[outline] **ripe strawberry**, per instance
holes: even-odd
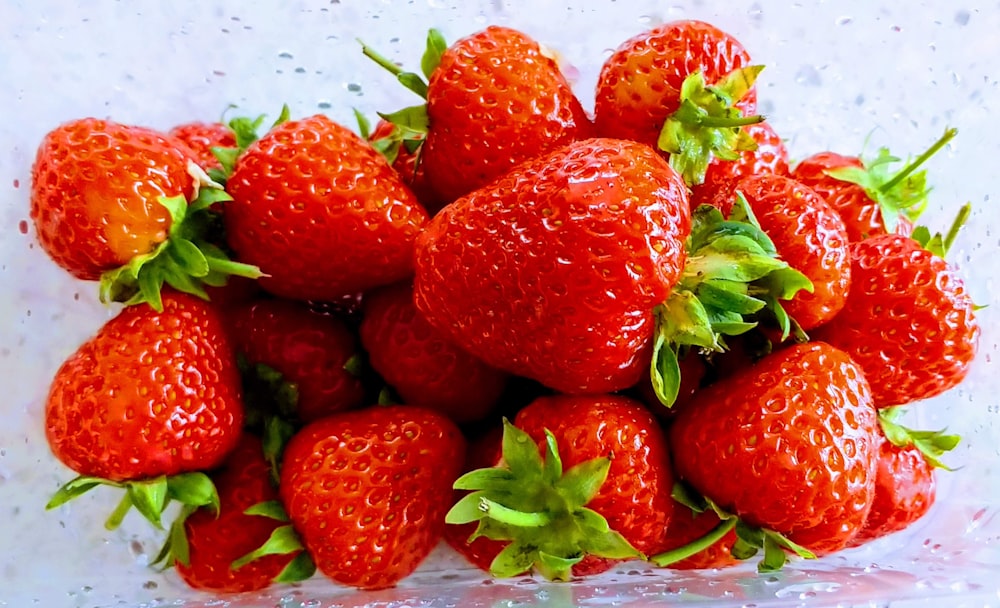
[[[427,100],[426,107],[410,108],[386,117],[408,130],[426,131],[426,140],[421,148],[421,160],[429,182],[445,204],[493,181],[521,162],[546,154],[574,141],[590,137],[592,133],[591,121],[554,60],[538,43],[523,33],[506,27],[491,26],[447,46],[440,34],[432,30],[428,37],[428,49],[422,61],[423,74],[429,79],[425,85],[418,75],[408,73],[366,48],[365,53],[395,74],[409,87]]]
[[[916,159],[895,173],[889,173],[889,165],[898,159],[892,156],[886,148],[882,148],[874,159],[866,159],[829,152],[816,153],[800,162],[792,171],[793,178],[812,188],[840,213],[847,227],[850,240],[854,242],[873,236],[896,233],[907,236],[912,232],[913,224],[926,206],[929,189],[926,184],[926,172],[915,170],[953,138],[958,132],[949,128],[940,139]]]
[[[283,300],[260,300],[232,310],[228,320],[236,350],[244,355],[250,364],[263,364],[280,373],[285,381],[295,385],[295,412],[283,412],[303,422],[313,421],[335,412],[360,406],[365,398],[365,390],[355,367],[359,353],[357,339],[352,331],[336,317],[313,312],[302,303]]]
[[[815,332],[813,337],[826,341],[849,354],[863,369],[871,385],[876,408],[900,405],[938,395],[955,386],[965,377],[977,351],[980,329],[974,313],[974,305],[956,268],[943,259],[943,250],[933,254],[913,239],[897,235],[880,235],[852,244],[852,285],[844,308],[835,318]]]
[[[534,379],[562,392],[593,393],[624,389],[637,383],[648,360],[653,328],[651,308],[666,299],[686,260],[682,242],[689,230],[689,209],[685,189],[678,175],[652,149],[632,142],[596,139],[575,143],[547,156],[521,165],[493,184],[447,206],[428,225],[417,241],[415,302],[429,321],[458,344],[493,366]]]
[[[446,203],[433,189],[428,179],[424,165],[420,160],[419,148],[424,138],[422,134],[414,135],[409,139],[405,139],[402,130],[382,118],[376,125],[375,129],[369,133],[367,125],[362,122],[362,137],[369,141],[373,147],[382,153],[401,177],[404,183],[410,188],[427,211],[433,216]]]
[[[190,122],[171,128],[168,134],[184,142],[195,155],[195,159],[206,172],[212,169],[221,169],[221,164],[211,149],[216,147],[231,148],[238,146],[232,129],[221,123]]]
[[[451,500],[451,484],[460,473],[466,445],[457,427],[442,415],[424,409],[407,406],[377,406],[372,408],[336,414],[308,425],[292,438],[285,450],[281,474],[280,495],[291,520],[321,572],[336,582],[367,589],[389,588],[413,571],[442,538],[445,514]]]
[[[737,541],[737,536],[732,527],[725,527],[720,539],[707,536],[714,530],[718,530],[724,523],[715,511],[709,509],[698,512],[690,509],[687,505],[675,502],[674,509],[668,528],[665,555],[673,550],[701,540],[707,545],[691,555],[675,561],[671,559],[665,565],[670,568],[682,570],[724,568],[737,564],[738,560],[733,557],[731,548]],[[655,563],[659,560],[664,560],[665,554],[661,554],[650,559]]]
[[[247,511],[253,507],[259,509],[278,501],[278,491],[271,478],[269,465],[264,458],[260,439],[245,433],[220,470],[212,474],[219,498],[217,508],[202,507],[175,523],[169,542],[161,557],[173,562],[181,578],[193,588],[219,592],[237,593],[263,589],[274,583],[301,580],[311,575],[311,564],[291,528],[274,517]],[[234,562],[239,563],[265,546],[271,551],[234,568]]]
[[[723,160],[715,157],[709,162],[703,183],[694,185],[691,192],[690,201],[693,210],[703,204],[710,204],[720,209],[723,215],[728,217],[731,211],[737,185],[741,180],[755,175],[768,174],[787,175],[789,170],[787,150],[782,140],[769,123],[763,122],[744,126],[742,130],[756,142],[756,149],[741,151],[737,160]]]
[[[371,366],[393,387],[405,403],[439,411],[458,423],[482,420],[497,403],[506,384],[507,374],[489,366],[473,355],[455,346],[446,336],[427,321],[414,304],[412,284],[402,283],[372,291],[364,298],[364,314],[360,329],[360,336]]]
[[[672,165],[682,174],[689,185],[702,184],[711,155],[733,161],[739,158],[737,151],[754,148],[753,140],[745,133],[730,127],[761,122],[762,117],[750,117],[756,109],[756,92],[752,85],[762,67],[751,67],[749,55],[735,38],[707,23],[691,19],[666,23],[627,40],[606,60],[600,72],[595,101],[595,125],[600,136],[638,141],[670,153]],[[709,128],[703,120],[710,117],[713,122]]]
[[[677,475],[724,512],[741,519],[744,525],[757,528],[756,545],[766,548],[762,569],[779,568],[784,559],[780,547],[822,555],[843,548],[863,526],[873,500],[878,427],[869,387],[860,367],[842,352],[822,342],[793,345],[768,356],[748,368],[701,391],[699,400],[680,410],[669,432]],[[734,556],[746,558],[750,536],[732,548]]]
[[[227,186],[235,200],[227,204],[224,216],[228,241],[240,259],[257,264],[266,275],[260,285],[278,296],[306,300],[332,300],[407,278],[412,272],[413,242],[428,215],[382,157],[355,134],[320,114],[306,119],[283,122],[250,146],[238,161]]]
[[[774,174],[762,174],[742,179],[735,188],[745,197],[761,227],[773,241],[779,255],[807,277],[812,283],[813,291],[801,291],[783,304],[785,311],[805,330],[810,330],[830,320],[843,308],[851,282],[851,266],[847,231],[838,213],[811,189],[792,179]]]
[[[229,199],[225,192],[212,185],[192,160],[194,153],[179,139],[148,129],[87,117],[61,125],[44,136],[32,169],[31,213],[41,245],[54,261],[81,280],[101,280],[101,299],[138,303],[146,300],[159,308],[159,291],[164,282],[179,290],[204,296],[201,284],[219,285],[228,273],[256,278],[256,269],[230,262],[222,252],[205,241],[203,214],[213,203]]]
[[[476,534],[498,541],[511,541],[492,561],[490,571],[497,576],[513,576],[535,567],[549,579],[566,580],[572,575],[582,576],[607,570],[616,560],[640,557],[642,553],[662,551],[673,504],[670,494],[673,478],[665,436],[654,416],[640,403],[623,397],[604,395],[575,396],[560,395],[538,398],[517,415],[514,426],[506,422],[501,463],[497,468],[476,470],[457,480],[455,488],[475,491],[459,501],[449,514],[449,523],[480,522]]]

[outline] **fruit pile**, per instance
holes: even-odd
[[[956,134],[950,129],[927,151],[904,163],[883,149],[871,158],[822,151],[792,165],[782,139],[756,111],[758,66],[735,38],[705,22],[664,23],[623,43],[602,65],[592,115],[580,105],[552,53],[521,32],[494,25],[449,45],[432,30],[418,73],[406,71],[363,44],[361,51],[424,102],[385,114],[374,128],[359,114],[357,132],[324,116],[236,118],[217,124],[190,123],[165,132],[88,117],[58,126],[43,139],[32,171],[31,215],[39,242],[52,260],[81,280],[98,281],[101,299],[125,306],[57,370],[45,406],[45,432],[54,455],[78,475],[52,497],[51,509],[101,485],[122,495],[106,524],[113,529],[134,509],[165,534],[158,562],[173,567],[193,587],[220,592],[248,591],[321,573],[339,583],[366,589],[389,588],[411,573],[442,539],[482,569],[503,577],[533,572],[556,581],[598,573],[623,560],[646,560],[663,568],[722,568],[753,557],[763,572],[780,568],[790,555],[809,560],[903,529],[926,513],[935,499],[935,470],[958,437],[905,427],[900,407],[940,394],[962,382],[976,353],[979,334],[973,303],[955,267],[944,259],[969,207],[943,235],[916,224],[930,191],[922,165]]]

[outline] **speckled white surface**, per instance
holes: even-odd
[[[998,602],[1000,559],[1000,401],[998,269],[1000,219],[994,187],[1000,155],[995,119],[1000,113],[1000,6],[995,2],[949,2],[629,1],[557,2],[316,0],[241,2],[178,0],[159,2],[4,0],[0,5],[0,279],[0,376],[5,397],[0,405],[0,606],[218,605],[351,606],[372,603],[398,605],[644,605],[656,600],[695,605],[886,605],[985,605]],[[797,158],[824,148],[848,153],[888,143],[901,156],[924,148],[948,125],[960,128],[958,140],[929,164],[934,189],[928,221],[941,227],[959,204],[969,199],[976,209],[952,256],[964,267],[975,301],[992,306],[980,312],[984,330],[980,357],[964,387],[915,409],[920,426],[948,426],[966,439],[949,460],[963,468],[943,478],[939,505],[919,527],[862,550],[791,568],[778,576],[759,577],[748,571],[682,575],[628,567],[580,585],[548,586],[529,581],[487,584],[443,548],[399,589],[367,595],[340,589],[317,578],[301,588],[223,602],[187,590],[171,575],[152,571],[144,564],[159,541],[132,517],[115,534],[100,526],[117,497],[100,491],[53,513],[42,510],[47,497],[72,474],[48,455],[40,416],[47,384],[59,363],[112,313],[96,302],[94,285],[74,281],[42,256],[27,225],[30,166],[39,138],[59,122],[89,114],[162,128],[193,119],[212,120],[232,103],[251,114],[276,111],[286,101],[297,117],[321,111],[349,124],[352,106],[369,114],[415,101],[361,57],[356,36],[414,67],[427,27],[438,26],[451,41],[493,22],[518,26],[561,53],[572,68],[578,95],[591,108],[597,71],[610,49],[648,26],[677,18],[707,19],[736,35],[766,69],[760,80],[761,107]]]

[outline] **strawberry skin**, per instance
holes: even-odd
[[[369,590],[390,587],[413,571],[440,540],[452,495],[451,485],[461,472],[466,443],[457,427],[444,416],[428,410],[407,406],[379,406],[362,410],[337,414],[305,426],[286,446],[281,475],[280,494],[286,510],[319,570],[336,582]]]
[[[743,46],[730,35],[707,23],[693,20],[682,20],[667,23],[631,38],[618,47],[602,66],[595,96],[595,125],[599,136],[629,139],[655,146],[664,122],[679,106],[681,85],[689,74],[701,70],[707,82],[712,83],[733,70],[750,66],[750,58]],[[736,104],[747,116],[756,110],[756,92],[752,90]]]
[[[447,206],[430,222],[417,241],[415,300],[423,315],[461,347],[480,356],[489,365],[534,379],[564,393],[593,393],[617,391],[635,385],[648,368],[653,327],[652,308],[667,298],[685,263],[684,240],[690,230],[690,215],[685,186],[676,172],[652,148],[632,142],[594,138],[574,143],[549,155],[521,165],[496,182]]]
[[[480,420],[485,417],[496,404],[506,384],[507,374],[489,366],[476,357],[454,345],[444,334],[429,323],[413,302],[412,286],[407,282],[372,291],[363,299],[364,315],[360,328],[360,336],[371,366],[394,388],[405,403],[437,410],[458,423]]]
[[[229,127],[221,123],[190,122],[173,127],[168,134],[184,142],[195,155],[195,159],[204,170],[216,168],[221,168],[221,164],[212,152],[212,147],[233,148],[237,146],[235,135]]]
[[[863,526],[873,501],[878,434],[876,411],[872,405],[870,388],[860,368],[844,353],[824,343],[815,342],[790,346],[703,390],[698,400],[679,412],[669,433],[677,475],[726,511],[740,517],[745,523],[777,532],[819,555],[842,549]]]
[[[187,170],[193,154],[180,140],[150,129],[93,118],[85,118],[66,123],[49,132],[41,142],[32,168],[31,215],[41,246],[55,262],[79,279],[96,280],[106,271],[119,267],[138,255],[149,253],[168,238],[172,216],[157,199],[182,195],[190,199],[196,191],[195,179]]]
[[[879,235],[851,245],[852,263],[852,286],[844,308],[835,318],[814,333],[814,337],[826,341],[848,353],[863,369],[871,384],[875,405],[879,408],[903,404],[935,396],[955,386],[965,377],[977,351],[980,328],[974,314],[974,305],[955,267],[923,248],[915,240],[897,235]]]
[[[175,567],[183,580],[192,587],[210,591],[234,593],[258,590],[267,588],[297,554],[263,556],[236,569],[231,568],[232,563],[262,546],[282,522],[262,516],[244,514],[247,509],[257,504],[278,499],[278,491],[271,479],[271,469],[264,457],[260,439],[245,433],[220,470],[212,476],[219,498],[220,509],[217,515],[211,508],[202,507],[184,521],[189,548],[189,564],[175,561]]]
[[[294,383],[297,389],[296,417],[303,422],[309,422],[335,412],[360,406],[365,398],[365,391],[359,377],[347,369],[349,360],[358,354],[357,339],[352,331],[336,317],[311,311],[306,305],[297,302],[284,300],[261,300],[231,311],[228,321],[232,328],[231,335],[238,351],[245,355],[249,363],[266,365],[281,373],[286,381]]]
[[[443,54],[437,67],[430,75],[427,93],[427,112],[430,124],[422,159],[428,179],[444,202],[449,202],[492,181],[519,163],[553,151],[573,141],[591,136],[591,122],[553,58],[545,54],[537,42],[521,32],[506,27],[493,26],[453,43]]]
[[[420,157],[419,151],[412,152],[404,145],[399,145],[392,166],[397,172],[405,184],[410,188],[427,211],[432,215],[438,211],[445,203],[432,187],[428,179],[425,164]],[[368,138],[374,144],[385,138],[390,138],[395,127],[392,123],[383,119],[378,122]]]
[[[786,311],[805,330],[810,330],[832,319],[844,306],[851,283],[851,264],[847,230],[838,213],[814,191],[792,179],[774,174],[763,174],[743,179],[735,188],[745,196],[762,228],[773,241],[779,255],[807,277],[813,284],[813,292],[800,291],[790,300],[782,303]]]
[[[257,265],[267,276],[260,279],[262,287],[275,294],[292,299],[330,301],[407,278],[412,274],[413,241],[427,219],[427,213],[385,159],[354,133],[319,114],[302,120],[283,122],[250,146],[240,158],[226,185],[234,200],[227,204],[224,216],[228,241],[240,260]]]
[[[233,351],[218,314],[204,301],[186,294],[163,292],[163,312],[157,312],[146,304],[127,307],[80,347],[59,369],[51,385],[45,409],[46,437],[55,456],[78,474],[116,481],[134,480],[213,468],[221,462],[237,443],[243,419],[240,382]]]

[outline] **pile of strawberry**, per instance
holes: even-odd
[[[180,126],[166,133],[89,117],[61,125],[44,137],[32,172],[31,214],[40,243],[55,262],[82,280],[100,281],[100,297],[126,306],[63,364],[52,383],[44,416],[52,453],[79,475],[55,494],[50,509],[100,485],[116,488],[123,498],[107,522],[113,529],[132,508],[166,533],[160,559],[196,589],[243,592],[322,573],[338,583],[369,589],[390,587],[412,572],[442,538],[476,565],[500,577],[533,571],[556,581],[597,573],[622,560],[644,560],[669,568],[722,568],[760,553],[759,570],[779,569],[789,553],[812,559],[901,530],[924,514],[935,499],[934,471],[957,437],[903,427],[899,407],[940,394],[963,380],[978,348],[975,306],[945,254],[969,208],[945,235],[914,225],[929,191],[920,165],[955,135],[951,129],[925,153],[904,164],[884,150],[870,160],[821,151],[791,167],[782,139],[756,111],[757,67],[737,40],[707,23],[677,20],[623,42],[601,69],[593,116],[582,108],[551,54],[523,33],[493,26],[449,45],[432,30],[419,74],[405,71],[366,46],[362,51],[425,101],[386,115],[374,129],[359,115],[360,135],[322,115],[293,120],[285,112],[265,131],[263,118]]]

